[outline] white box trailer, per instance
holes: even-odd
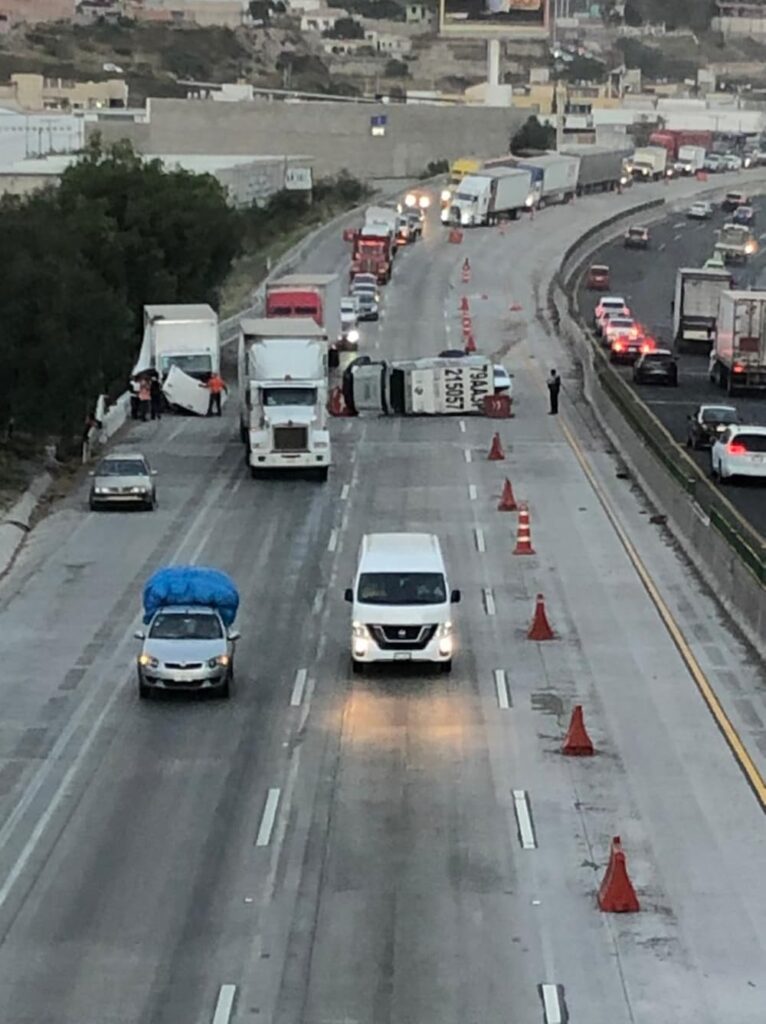
[[[721,293],[731,289],[733,282],[732,274],[725,269],[701,268],[678,268],[676,277],[675,294],[673,302],[673,335],[676,345],[680,347],[689,342],[704,346],[704,351],[709,351],[715,335]]]
[[[537,157],[526,158],[518,161],[517,167],[530,171],[537,205],[541,208],[552,203],[567,202],[576,196],[581,157],[563,153],[550,153]]]
[[[328,352],[324,329],[311,318],[246,318],[241,321],[238,350],[238,373],[240,404],[240,435],[247,448],[247,460],[253,476],[264,470],[315,470],[322,480],[326,480],[331,461],[331,446],[327,420],[328,378]]]
[[[530,209],[534,202],[531,174],[528,170],[508,167],[501,167],[466,176],[461,182],[449,206],[442,210],[442,220],[466,227],[470,226],[493,225],[504,215],[516,220],[521,210]]]
[[[491,359],[483,356],[470,356],[459,359],[437,357],[395,362],[377,361],[357,361],[351,364],[344,373],[343,383],[344,399],[347,406],[358,413],[367,411],[389,415],[445,415],[482,413],[484,400],[487,395],[494,395],[494,368]]]
[[[728,291],[721,293],[715,342],[711,355],[710,370],[711,380],[731,395],[741,390],[766,390],[766,291]]]
[[[683,174],[691,175],[703,169],[706,156],[706,151],[703,146],[691,145],[684,145],[679,148],[678,155],[677,166]]]

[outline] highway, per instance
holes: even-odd
[[[399,255],[380,324],[364,326],[363,350],[391,357],[436,353],[460,335],[459,298],[469,295],[478,346],[501,357],[515,376],[514,420],[344,418],[333,423],[336,461],[327,484],[291,479],[251,480],[244,466],[233,401],[220,420],[169,417],[128,427],[121,443],[143,451],[159,471],[156,513],[88,513],[86,479],[37,526],[0,590],[0,1020],[5,1024],[408,1024],[659,1024],[762,1024],[766,986],[766,835],[758,776],[766,774],[766,681],[764,671],[645,512],[641,497],[615,475],[614,457],[578,393],[576,369],[542,316],[548,276],[568,244],[626,197],[586,198],[506,229],[468,231],[463,246],[448,245],[434,217],[423,240]],[[381,671],[359,678],[349,673],[349,608],[342,600],[365,531],[435,530],[464,601],[456,610],[459,649],[452,676]],[[138,701],[133,665],[142,585],[152,570],[171,561],[216,565],[233,575],[241,592],[237,681],[232,701]],[[642,909],[635,916],[599,914],[596,893],[614,835],[621,835]],[[678,650],[681,637],[755,764],[749,781],[726,743]],[[495,510],[504,476],[530,507],[534,556],[512,556],[516,516]],[[573,704],[581,703],[598,756],[568,760],[558,752]],[[537,592],[543,592],[557,640],[538,645],[525,637]],[[347,247],[333,236],[310,255],[305,268],[346,271]],[[549,417],[540,379],[554,365],[566,379],[561,418]],[[633,560],[652,578],[677,635],[665,627]],[[485,459],[492,431],[499,429],[508,458],[499,464]],[[472,282],[462,287],[459,267],[469,256]]]
[[[672,344],[672,318],[671,305],[674,295],[676,269],[682,266],[701,266],[712,253],[716,231],[724,222],[727,216],[718,208],[710,221],[687,220],[682,212],[651,224],[651,245],[648,251],[625,250],[620,239],[601,248],[591,261],[608,263],[611,271],[611,291],[624,296],[637,317],[655,333],[659,343]],[[671,389],[664,386],[641,385],[634,389],[680,443],[685,444],[688,416],[703,402],[730,402],[727,394],[710,382],[708,372],[709,350],[682,354],[679,358],[679,388]],[[756,481],[740,481],[724,487],[725,496],[762,535],[766,536],[766,496],[763,485]],[[733,270],[738,286],[766,288],[766,201],[761,197],[752,202],[757,213],[755,233],[760,239],[761,250],[744,266]],[[731,398],[746,422],[766,424],[766,397],[752,393]],[[578,302],[590,324],[598,293],[588,292],[581,280],[578,289]],[[706,473],[710,471],[710,455],[708,451],[689,452]],[[620,372],[632,384],[631,367],[620,367]],[[746,174],[742,179],[742,188],[748,188]]]

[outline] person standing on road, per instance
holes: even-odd
[[[142,422],[146,422],[148,418],[148,414],[150,409],[151,397],[151,388],[148,378],[144,376],[140,378],[138,395],[139,401],[139,414]]]
[[[558,414],[558,403],[561,386],[561,379],[556,370],[551,368],[550,374],[547,380],[547,385],[549,393],[549,400],[550,404],[549,413],[553,415]]]
[[[151,420],[159,420],[162,416],[162,409],[163,395],[161,383],[158,374],[151,377],[150,386],[150,396]]]
[[[139,393],[139,381],[134,377],[132,377],[129,382],[130,402],[130,408],[131,418],[136,421],[139,417],[140,408]]]
[[[222,414],[221,406],[222,396],[222,392],[228,390],[225,383],[218,373],[213,372],[205,383],[202,383],[200,386],[208,388],[209,392],[209,400],[207,416],[213,415],[214,409],[219,418]]]

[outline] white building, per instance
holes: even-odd
[[[342,19],[347,19],[351,16],[343,9],[339,9],[327,7],[325,8],[318,8],[302,15],[300,25],[301,31],[314,31],[320,33],[333,29],[338,21]]]

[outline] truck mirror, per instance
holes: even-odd
[[[451,592],[450,601],[451,604],[457,604],[461,602],[461,591],[458,589],[456,589]]]
[[[346,588],[344,592],[344,600],[349,603],[353,603],[353,592],[352,588]]]

